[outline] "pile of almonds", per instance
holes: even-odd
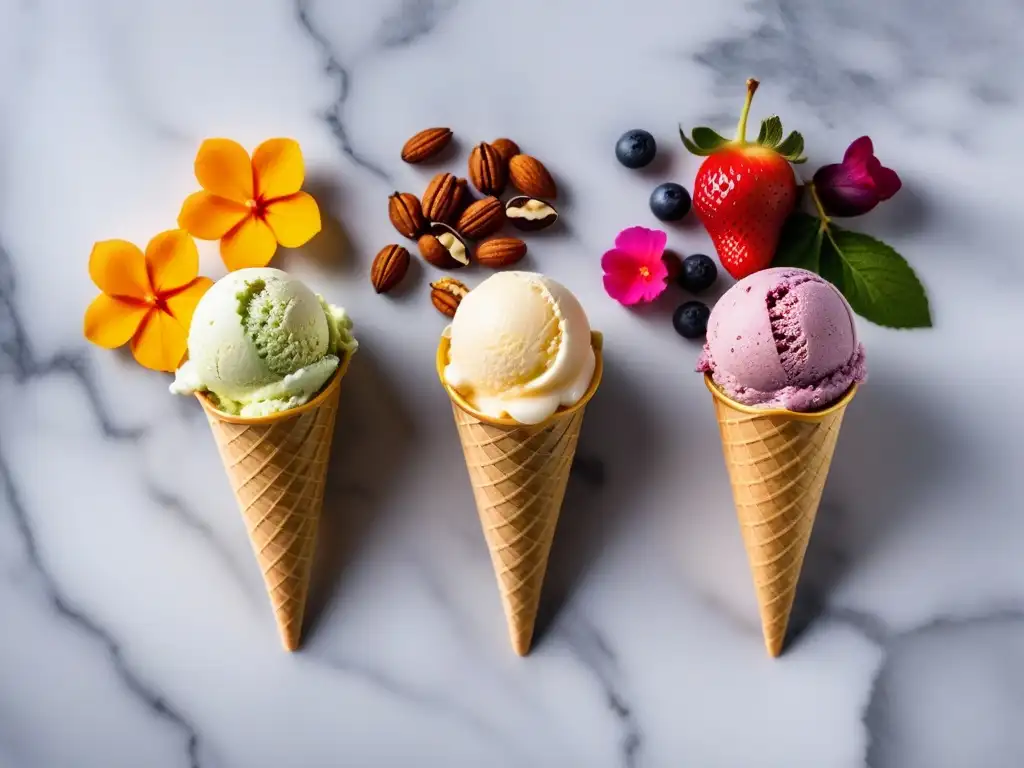
[[[421,199],[408,192],[396,192],[389,197],[388,213],[393,226],[404,237],[416,241],[421,258],[439,269],[450,270],[469,265],[472,259],[486,267],[497,269],[513,265],[526,255],[527,245],[521,238],[497,235],[508,221],[520,231],[534,231],[554,225],[559,215],[549,200],[558,196],[555,182],[543,164],[533,157],[522,153],[516,143],[505,137],[491,143],[483,142],[472,148],[468,163],[468,181],[443,171],[432,178]],[[371,268],[371,281],[377,293],[385,293],[398,285],[408,271],[410,252],[399,244],[389,244],[379,251]],[[416,164],[431,159],[447,147],[453,135],[449,128],[430,128],[416,134],[405,143],[401,155],[405,163]],[[469,288],[450,276],[431,282],[431,298],[435,308],[451,317]],[[509,183],[519,193],[503,202],[500,198]],[[477,199],[470,189],[470,184],[485,197]]]

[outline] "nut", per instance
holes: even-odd
[[[449,128],[438,127],[423,130],[411,137],[404,145],[401,154],[402,160],[411,164],[420,163],[433,157],[443,150],[450,142],[453,134]]]
[[[506,164],[496,149],[486,142],[482,142],[472,149],[469,160],[469,179],[480,192],[486,195],[500,195],[504,189],[508,179]]]
[[[431,181],[423,195],[422,208],[423,212],[427,219],[434,222],[444,222],[451,218],[458,202],[457,198],[458,192],[456,177],[449,173],[438,173]]]
[[[505,206],[505,213],[507,217],[515,227],[523,231],[534,231],[546,228],[554,224],[558,218],[558,213],[552,205],[543,200],[527,196],[518,196],[510,199]]]
[[[443,277],[431,284],[431,301],[440,313],[453,318],[459,305],[469,291],[466,285],[452,277]]]
[[[459,177],[456,181],[456,202],[452,214],[448,220],[456,220],[467,207],[474,202],[476,198],[473,195],[470,190],[469,185],[466,179]]]
[[[420,201],[416,196],[410,193],[401,193],[396,191],[389,198],[389,217],[396,230],[405,237],[412,239],[417,238],[424,228],[424,220]]]
[[[506,165],[513,156],[520,154],[520,150],[517,144],[509,138],[499,138],[492,142],[492,146],[496,149]]]
[[[379,294],[388,292],[400,282],[408,270],[410,255],[407,249],[397,244],[390,244],[381,249],[374,259],[371,267],[370,278],[375,291]]]
[[[421,254],[426,261],[442,269],[453,269],[470,264],[467,246],[455,230],[444,224],[436,223],[431,226],[431,231],[419,238],[418,243]]]
[[[465,236],[476,239],[495,233],[501,228],[505,220],[505,209],[499,199],[493,196],[488,196],[469,205],[458,218],[455,228]]]
[[[531,156],[523,154],[517,154],[509,160],[509,177],[514,187],[525,195],[537,198],[557,198],[557,187],[550,174],[541,162]]]
[[[519,261],[526,255],[527,247],[525,242],[517,238],[509,237],[499,237],[484,241],[476,249],[476,259],[481,265],[496,269],[509,266]]]

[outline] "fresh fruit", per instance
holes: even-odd
[[[677,333],[688,339],[694,339],[706,336],[708,319],[710,315],[710,309],[701,301],[688,301],[677,308],[673,314],[672,322]]]
[[[650,199],[650,207],[655,216],[661,221],[677,221],[683,218],[689,211],[691,207],[691,197],[684,187],[674,182],[668,182],[660,185],[652,192]]]
[[[717,267],[711,258],[703,254],[693,254],[683,259],[682,268],[678,276],[678,282],[681,287],[694,294],[699,293],[709,288],[717,278]]]
[[[635,129],[626,132],[617,141],[615,151],[618,161],[627,168],[636,169],[646,166],[654,159],[657,149],[655,139],[649,132],[639,129]]]
[[[403,147],[401,154],[402,160],[411,164],[423,162],[437,155],[450,143],[453,134],[450,128],[438,127],[436,128],[429,128],[419,132],[408,140]]]
[[[554,180],[544,165],[534,157],[523,154],[517,154],[508,161],[509,177],[514,187],[524,195],[539,198],[553,199],[557,197],[557,188]]]
[[[680,127],[680,135],[689,152],[706,157],[697,173],[694,185],[694,207],[697,215],[711,236],[723,266],[734,278],[740,279],[769,266],[774,256],[783,224],[794,208],[797,200],[797,183],[790,163],[804,162],[802,136],[795,131],[783,140],[782,122],[776,115],[763,120],[758,137],[753,143],[746,140],[746,128],[752,99],[759,82],[751,78],[747,83],[747,93],[734,140],[728,140],[706,127],[694,128],[689,138]]]
[[[682,271],[683,260],[674,250],[666,249],[662,256],[662,260],[665,265],[667,272],[667,280],[674,282],[678,280]]]

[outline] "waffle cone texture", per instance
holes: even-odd
[[[346,372],[351,355],[347,355],[338,369],[318,396],[302,406],[265,417],[247,418],[221,413],[206,396],[197,393],[206,415],[251,542],[272,606],[283,646],[290,652],[299,648],[329,460],[338,407],[341,381]]]
[[[514,651],[524,657],[530,650],[549,556],[583,420],[585,408],[600,384],[603,368],[600,334],[594,333],[592,339],[597,361],[594,375],[588,390],[576,405],[559,410],[542,424],[522,425],[510,419],[494,419],[479,413],[456,392],[445,384],[450,399],[483,532],[491,557]],[[443,371],[448,359],[448,339],[444,336],[438,349],[436,370],[444,385]]]
[[[770,656],[777,657],[782,651],[800,574],[846,408],[856,394],[856,386],[829,408],[817,412],[800,413],[779,409],[758,409],[743,405],[729,398],[705,374],[705,383],[712,394],[726,463],[741,531],[752,573],[766,648]]]

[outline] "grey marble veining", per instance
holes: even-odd
[[[1016,34],[1023,10],[1015,0],[958,3],[735,0],[709,5],[529,0],[508,4],[446,0],[204,2],[16,0],[0,6],[0,767],[503,766],[997,768],[1024,763],[1024,567],[1020,434],[1024,407],[1006,399],[1024,379],[1016,338],[1024,263],[1013,240],[1022,199],[1016,177],[1024,152],[1012,138],[1024,124]],[[708,395],[692,369],[696,350],[671,331],[671,303],[627,312],[603,295],[598,259],[623,226],[654,223],[646,207],[650,187],[666,179],[690,183],[698,165],[678,144],[677,124],[732,126],[746,76],[761,78],[754,118],[775,112],[808,139],[809,174],[865,132],[906,184],[898,196],[853,225],[885,239],[910,259],[929,289],[936,329],[906,334],[862,326],[872,378],[849,411],[803,573],[788,653],[775,663],[765,658]],[[281,653],[261,583],[203,417],[194,403],[166,395],[166,379],[81,339],[81,314],[94,293],[84,267],[93,241],[118,236],[140,243],[174,223],[200,139],[226,134],[250,146],[273,134],[299,138],[326,226],[308,247],[277,259],[352,313],[363,347],[346,377],[303,652]],[[507,134],[550,166],[561,187],[562,227],[531,239],[526,266],[552,274],[578,294],[606,341],[606,378],[588,413],[550,565],[535,651],[525,661],[512,656],[446,398],[435,380],[432,355],[443,323],[426,298],[430,267],[416,265],[393,298],[376,297],[367,279],[372,254],[394,238],[383,202],[395,188],[419,193],[437,167],[462,169],[472,143]],[[426,125],[451,125],[458,142],[441,165],[411,169],[397,158],[403,140]],[[622,130],[640,125],[655,133],[661,151],[652,169],[631,173],[616,164],[611,147]],[[670,246],[688,253],[711,248],[698,226],[669,227]],[[224,273],[214,248],[202,246],[203,273]]]

